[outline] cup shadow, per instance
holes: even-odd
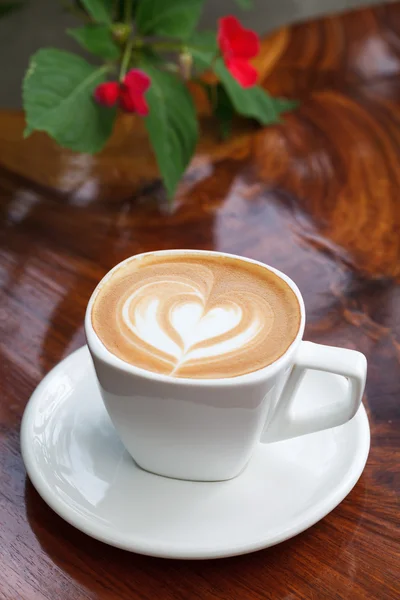
[[[323,590],[337,589],[337,571],[346,572],[346,583],[341,598],[351,598],[352,582],[356,579],[358,565],[355,550],[357,535],[361,525],[368,494],[363,476],[357,485],[337,509],[311,528],[296,537],[271,548],[245,555],[215,560],[174,560],[144,556],[109,546],[86,535],[64,521],[46,505],[27,477],[25,491],[27,518],[32,530],[45,554],[77,583],[92,592],[96,598],[124,599],[143,598],[159,598],[163,600],[216,599],[242,600],[249,597],[276,600],[296,600],[315,597],[324,600]]]

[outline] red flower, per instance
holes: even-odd
[[[151,82],[150,78],[143,72],[136,69],[132,69],[127,73],[121,86],[120,95],[120,102],[123,109],[128,112],[135,112],[142,116],[146,116],[150,112],[144,95],[150,86]]]
[[[257,56],[260,50],[260,45],[258,35],[253,31],[244,28],[235,16],[227,16],[219,19],[218,42],[226,67],[242,87],[250,87],[256,84],[257,78],[257,71],[248,61]]]
[[[119,101],[121,108],[127,112],[137,113],[142,116],[147,116],[149,109],[144,95],[150,86],[151,82],[150,78],[143,72],[136,69],[131,69],[126,75],[122,83],[114,82],[110,82],[101,84],[95,89],[94,96],[96,101],[105,106],[112,107]]]
[[[99,85],[96,89],[94,93],[95,98],[98,103],[108,107],[114,106],[117,102],[119,98],[120,92],[120,88],[118,82],[107,82]]]

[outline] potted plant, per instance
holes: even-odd
[[[229,15],[220,19],[216,31],[197,31],[198,25],[205,0],[80,0],[67,2],[67,7],[83,20],[81,26],[67,31],[93,58],[92,64],[77,54],[51,48],[41,49],[32,56],[23,83],[23,101],[26,117],[25,137],[36,130],[45,132],[61,146],[80,153],[97,154],[105,146],[113,131],[118,112],[142,119],[169,199],[173,199],[177,186],[195,151],[200,134],[199,120],[192,92],[199,88],[207,99],[209,110],[219,123],[219,133],[223,138],[229,136],[233,117],[239,115],[266,125],[279,121],[281,113],[295,107],[295,101],[272,97],[257,83],[258,75],[252,61],[261,50],[257,33],[243,27],[235,16]],[[238,4],[247,6],[248,0],[238,0]]]

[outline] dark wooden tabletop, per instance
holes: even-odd
[[[18,113],[0,112],[0,511],[0,598],[8,600],[73,600],[77,599],[170,600],[281,600],[383,600],[400,598],[399,458],[400,454],[400,3],[285,28],[264,41],[259,67],[271,92],[302,99],[301,107],[281,125],[261,130],[249,130],[239,124],[232,141],[220,145],[212,135],[213,125],[204,117],[205,132],[197,156],[180,189],[174,211],[167,211],[141,124],[122,120],[107,151],[95,158],[62,152],[43,135],[22,142],[23,116]],[[365,402],[371,424],[372,446],[366,469],[353,491],[330,515],[304,533],[276,547],[246,556],[216,561],[184,562],[149,558],[118,550],[87,537],[67,524],[47,507],[27,480],[19,449],[19,429],[24,408],[37,383],[57,362],[84,343],[83,322],[85,305],[96,283],[111,266],[130,255],[147,250],[178,247],[213,248],[258,259],[282,269],[299,284],[309,313],[305,339],[362,350],[370,360]]]

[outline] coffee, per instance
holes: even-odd
[[[175,377],[198,378],[230,378],[256,371],[272,363],[285,353],[297,335],[300,325],[300,308],[298,300],[292,288],[276,274],[260,265],[231,257],[202,253],[189,252],[184,254],[148,254],[131,260],[119,267],[101,286],[95,299],[92,311],[93,328],[105,347],[112,353],[128,363],[146,370]]]

